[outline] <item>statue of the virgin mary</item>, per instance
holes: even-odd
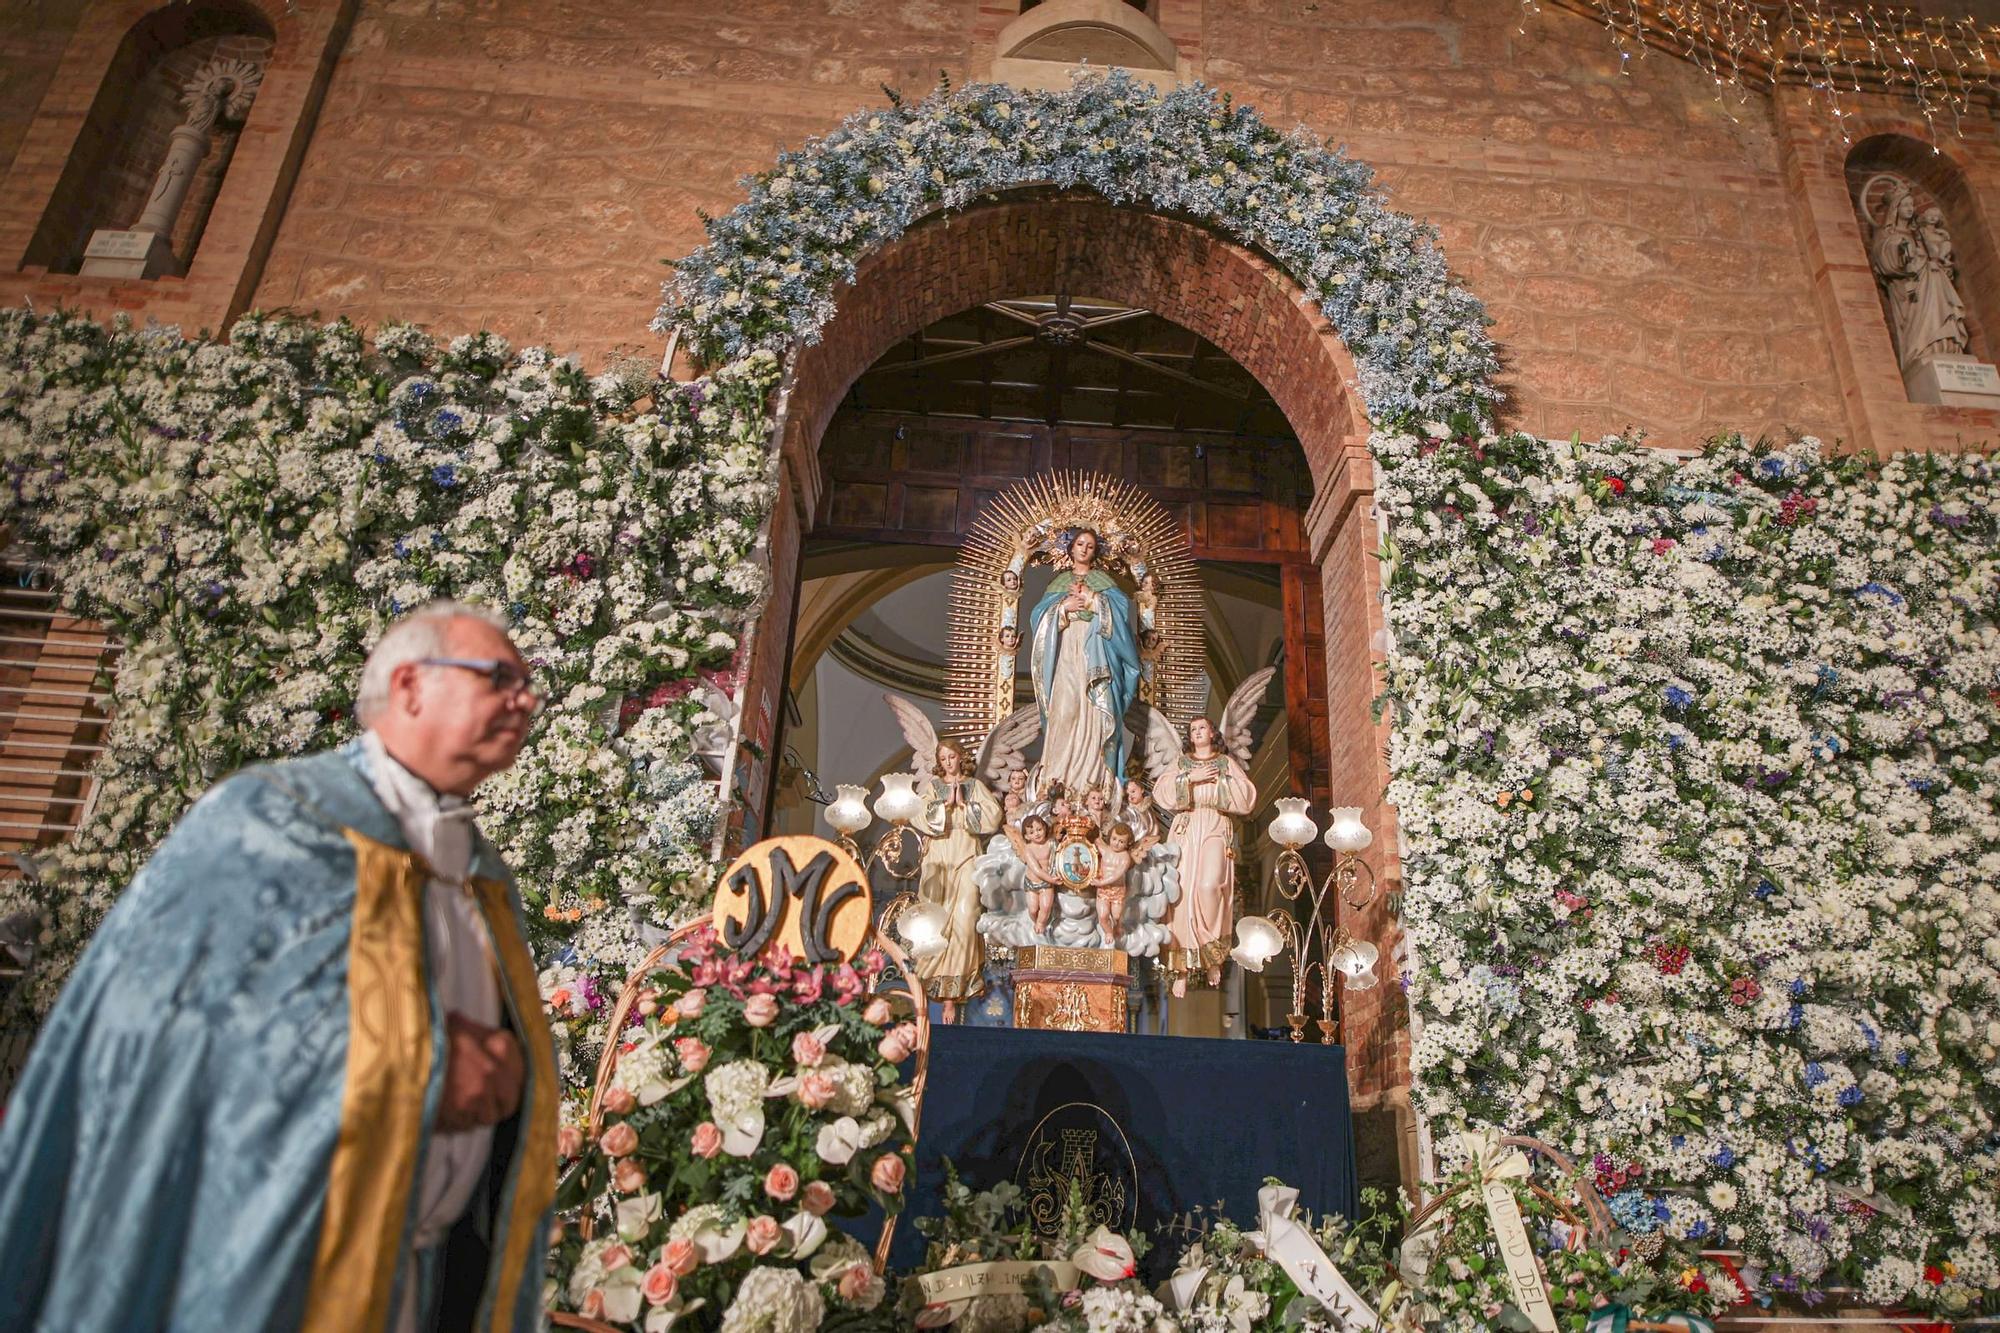
[[[1139,686],[1141,669],[1130,600],[1107,573],[1095,567],[1100,551],[1100,536],[1087,528],[1069,533],[1065,560],[1032,613],[1030,637],[1033,687],[1042,722],[1043,750],[1033,783],[1039,793],[1058,780],[1079,799],[1093,787],[1103,790],[1109,807],[1116,810],[1122,803],[1128,740],[1123,720]]]

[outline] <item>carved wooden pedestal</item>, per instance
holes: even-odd
[[[1019,950],[1013,977],[1015,1027],[1121,1034],[1127,1030],[1128,955],[1118,950],[1038,946]]]

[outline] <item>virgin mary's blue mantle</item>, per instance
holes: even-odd
[[[1148,1230],[1164,1241],[1150,1259],[1170,1269],[1180,1246],[1159,1233],[1222,1212],[1249,1228],[1256,1224],[1256,1194],[1268,1175],[1299,1188],[1302,1207],[1354,1216],[1357,1206],[1351,1121],[1343,1047],[1272,1042],[933,1026],[929,1083],[916,1151],[915,1179],[898,1231],[891,1265],[905,1268],[921,1260],[924,1245],[911,1221],[940,1214],[945,1159],[976,1189],[1010,1180],[1026,1194],[1030,1220],[1054,1221],[1074,1179],[1099,1220],[1122,1229]]]

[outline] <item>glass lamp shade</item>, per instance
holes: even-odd
[[[1317,827],[1307,813],[1308,802],[1301,798],[1280,798],[1275,803],[1278,812],[1267,827],[1267,834],[1272,842],[1282,848],[1294,850],[1311,842],[1317,833]]]
[[[944,909],[936,903],[920,901],[897,918],[896,927],[908,943],[911,956],[919,960],[934,956],[946,949],[947,941],[944,934],[947,918]]]
[[[922,809],[922,800],[914,790],[915,775],[908,773],[889,773],[881,778],[882,793],[874,801],[874,811],[877,817],[892,823],[907,823],[915,819]]]
[[[826,808],[825,817],[829,825],[838,833],[851,836],[866,828],[872,819],[866,803],[867,793],[864,787],[851,784],[841,784],[836,787],[836,799]]]
[[[1349,940],[1333,950],[1329,960],[1332,966],[1345,976],[1350,989],[1363,990],[1371,988],[1378,982],[1374,969],[1379,957],[1379,947],[1367,940]]]
[[[1361,810],[1357,807],[1336,807],[1331,812],[1332,822],[1325,836],[1326,845],[1337,852],[1355,853],[1364,850],[1372,844],[1373,834],[1361,820]]]
[[[1261,972],[1264,963],[1277,954],[1283,946],[1283,938],[1272,922],[1262,916],[1246,915],[1236,924],[1237,944],[1231,952],[1231,958],[1248,971]]]

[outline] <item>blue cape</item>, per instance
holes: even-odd
[[[0,1129],[0,1329],[382,1329],[404,1282],[418,1280],[410,1257],[425,1145],[441,1100],[446,1060],[445,1020],[429,976],[423,898],[428,872],[368,783],[357,746],[246,771],[215,787],[191,808],[106,916],[44,1026]],[[554,1183],[557,1075],[518,898],[500,857],[481,838],[475,848],[472,883],[495,948],[508,1020],[521,1041],[528,1078],[519,1115],[496,1129],[489,1177],[465,1219],[488,1249],[484,1288],[460,1291],[455,1303],[481,1330],[537,1328]]]
[[[1090,636],[1087,651],[1088,697],[1093,707],[1108,713],[1112,728],[1103,755],[1113,791],[1122,791],[1129,745],[1124,718],[1135,696],[1142,673],[1129,599],[1106,572],[1092,569],[1085,582],[1102,600],[1108,632]],[[1070,574],[1058,572],[1031,613],[1029,642],[1037,699],[1045,699],[1056,670],[1061,636],[1053,634],[1047,646],[1041,642],[1041,622],[1066,596],[1072,579]],[[1045,708],[1041,717],[1046,741],[1047,716]]]

